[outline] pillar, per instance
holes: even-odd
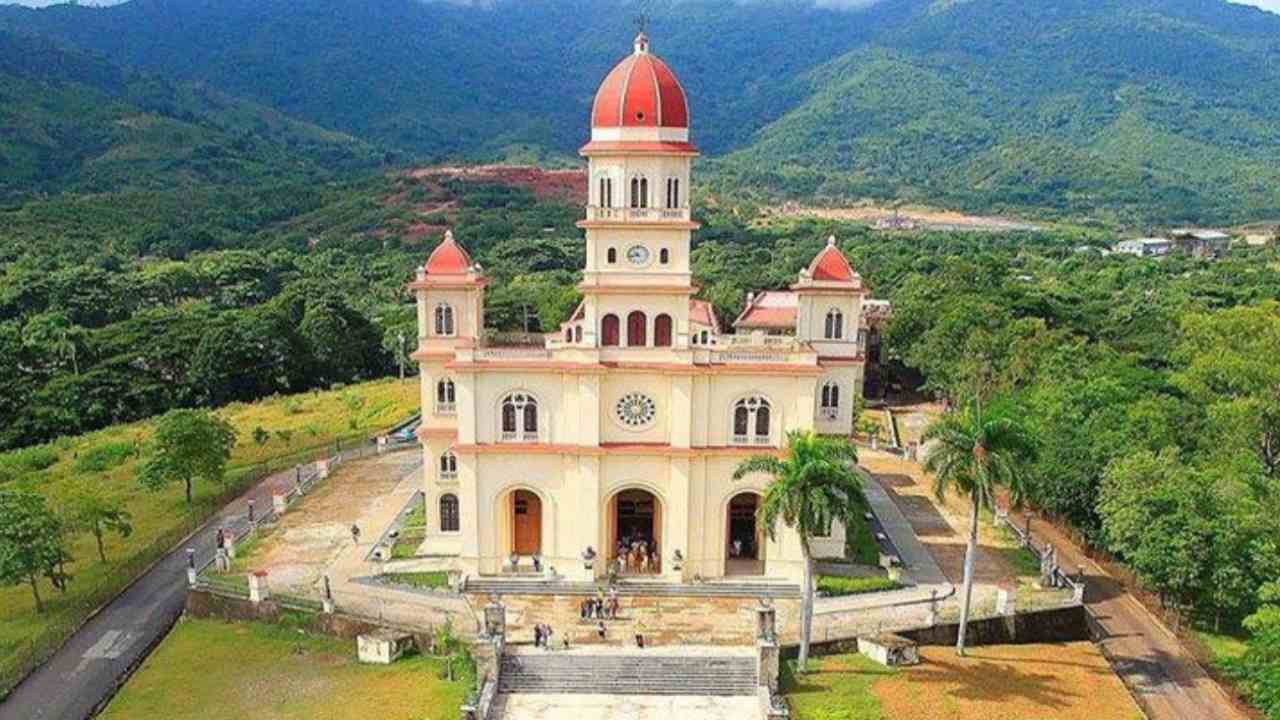
[[[248,576],[249,588],[249,600],[254,603],[259,603],[270,598],[268,579],[268,573],[264,570],[256,570]]]

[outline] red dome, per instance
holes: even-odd
[[[684,91],[675,75],[663,61],[648,52],[648,38],[642,33],[635,38],[635,51],[615,66],[602,83],[594,99],[592,114],[592,128],[628,127],[688,128],[689,118],[687,99]]]
[[[431,275],[461,275],[466,274],[473,264],[466,251],[455,241],[451,231],[446,231],[443,242],[435,248],[429,257],[425,266],[426,274]]]

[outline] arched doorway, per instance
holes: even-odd
[[[608,525],[608,558],[623,575],[657,574],[661,572],[661,552],[662,504],[653,493],[640,489],[627,489],[616,494],[610,499],[607,511]],[[623,563],[618,564],[619,557]]]
[[[742,492],[730,499],[726,514],[726,575],[764,575],[764,536],[757,519],[760,496],[753,492]]]
[[[516,490],[511,495],[512,539],[512,553],[522,556],[533,556],[541,553],[542,517],[541,499],[535,494],[525,490]]]

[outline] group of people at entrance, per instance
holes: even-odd
[[[582,620],[590,620],[617,619],[620,608],[620,604],[616,589],[610,588],[607,597],[603,591],[598,591],[596,597],[584,599],[580,607],[580,616]]]
[[[660,572],[660,559],[656,541],[636,536],[620,538],[615,549],[614,571],[619,575],[628,574],[656,574]]]

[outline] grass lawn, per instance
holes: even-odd
[[[1220,665],[1224,662],[1241,658],[1247,649],[1246,640],[1243,636],[1224,633],[1215,633],[1210,630],[1201,629],[1196,631],[1197,637],[1212,654],[1214,663]]]
[[[469,683],[439,680],[439,661],[429,657],[413,656],[388,666],[357,664],[354,641],[309,635],[277,625],[250,623],[228,623],[212,620],[185,620],[179,623],[99,717],[109,720],[133,720],[139,718],[163,718],[167,720],[363,720],[455,720]]]
[[[270,467],[287,467],[320,454],[321,448],[339,438],[366,436],[407,418],[419,406],[418,384],[384,380],[328,391],[273,398],[253,404],[232,404],[217,411],[238,430],[239,438],[231,460],[227,482],[220,486],[196,485],[193,506],[184,504],[182,486],[175,485],[155,493],[145,491],[135,482],[140,450],[150,437],[151,425],[148,421],[113,427],[74,438],[62,438],[40,448],[0,454],[0,466],[26,468],[2,487],[18,486],[35,489],[55,501],[61,492],[78,482],[94,483],[124,498],[133,518],[134,533],[128,538],[106,537],[107,563],[99,563],[92,535],[82,534],[71,538],[70,550],[75,562],[68,567],[73,576],[66,595],[58,595],[47,582],[41,583],[41,594],[47,601],[45,614],[37,615],[29,586],[0,588],[0,697],[17,681],[33,659],[49,654],[96,607],[112,597],[140,572]],[[270,434],[262,443],[253,438],[256,427]]]
[[[390,573],[383,576],[387,582],[419,588],[436,589],[448,587],[448,574],[444,571],[432,571],[428,572],[396,573]]]
[[[951,648],[921,648],[922,664],[913,668],[887,669],[860,655],[837,655],[811,660],[811,672],[800,676],[785,667],[781,683],[795,720],[1060,720],[1139,720],[1142,716],[1123,685],[1094,645],[1083,642],[1051,645],[999,646],[972,648],[968,657],[958,658]]]

